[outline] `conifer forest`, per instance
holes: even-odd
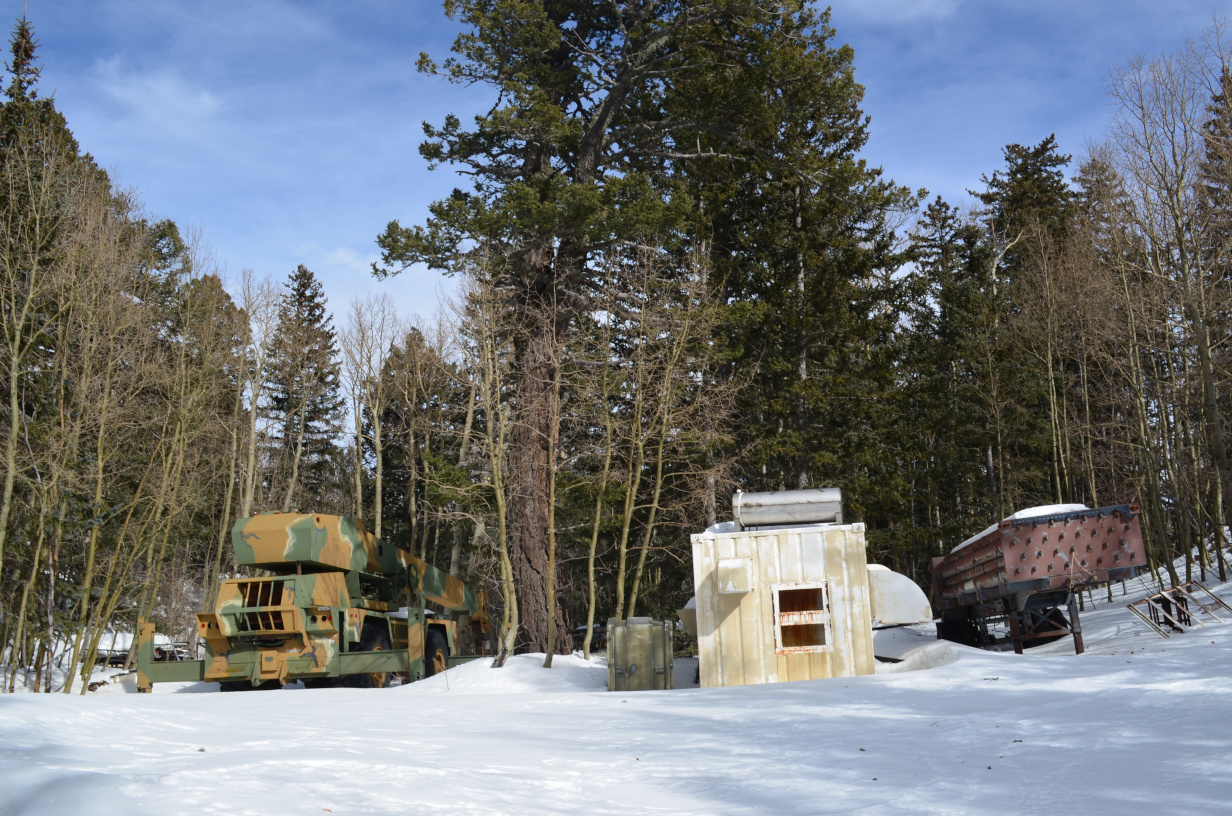
[[[355,515],[376,535],[488,591],[497,653],[590,651],[589,624],[638,615],[669,616],[694,593],[689,536],[729,517],[732,492],[839,486],[846,520],[866,524],[870,557],[928,586],[930,560],[994,521],[1036,503],[1141,504],[1152,569],[1172,583],[1229,570],[1222,556],[1232,511],[1232,465],[1224,414],[1232,393],[1232,50],[1220,23],[1172,54],[1127,58],[1108,78],[1110,127],[1085,145],[1009,144],[959,203],[905,187],[861,157],[870,133],[853,51],[813,4],[699,0],[603,4],[558,0],[449,0],[445,10],[458,33],[451,53],[421,55],[421,73],[490,93],[484,114],[427,121],[417,158],[459,181],[415,223],[392,222],[377,236],[376,277],[446,275],[455,285],[435,315],[411,321],[386,294],[328,303],[309,256],[297,268],[224,274],[204,235],[149,211],[81,148],[41,79],[34,23],[14,26],[0,111],[0,456],[0,642],[10,691],[22,666],[50,691],[81,692],[102,638],[148,617],[175,639],[196,639],[194,616],[232,573],[230,534],[236,520],[265,510]],[[52,661],[78,680],[52,689]]]

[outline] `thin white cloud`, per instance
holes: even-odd
[[[204,123],[217,117],[223,109],[223,99],[218,93],[192,82],[175,72],[164,68],[149,72],[137,71],[119,56],[95,62],[93,73],[95,88],[103,98],[119,108],[120,118],[129,119],[145,126],[154,126],[161,130],[174,131],[194,130]]]

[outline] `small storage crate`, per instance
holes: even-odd
[[[608,690],[623,691],[669,689],[673,688],[673,643],[671,622],[641,617],[635,617],[624,620],[608,619],[607,627],[608,641]]]

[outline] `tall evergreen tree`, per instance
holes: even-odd
[[[335,439],[340,432],[344,401],[341,394],[335,332],[321,284],[312,272],[301,263],[289,277],[282,300],[277,329],[271,354],[268,410],[276,425],[274,437],[281,466],[277,471],[282,479],[270,485],[270,503],[279,505],[284,512],[295,508],[301,500],[317,508],[330,491],[337,458]]]
[[[528,649],[548,648],[550,442],[556,438],[554,409],[561,384],[557,355],[592,292],[604,285],[596,261],[618,242],[644,241],[674,252],[690,240],[699,196],[683,179],[718,162],[749,172],[752,157],[782,150],[791,140],[776,137],[787,111],[773,100],[806,76],[802,91],[791,98],[830,112],[805,119],[825,133],[822,141],[838,154],[850,154],[849,144],[861,142],[859,110],[830,102],[851,95],[849,56],[827,45],[828,23],[802,1],[771,7],[746,0],[730,3],[694,0],[675,3],[601,4],[571,0],[544,2],[462,0],[446,4],[447,12],[468,27],[440,70],[456,83],[483,83],[499,94],[499,103],[467,129],[452,115],[438,128],[429,126],[421,152],[431,163],[458,163],[475,177],[475,188],[434,204],[425,227],[405,228],[393,221],[377,241],[384,252],[377,274],[396,273],[417,262],[452,271],[474,245],[501,259],[497,272],[514,312],[515,378],[510,401],[514,416],[509,454],[510,531]],[[766,157],[768,161],[800,164],[798,175],[823,174],[834,167],[798,162],[794,153]],[[836,186],[834,204],[865,182],[854,177]],[[438,68],[425,56],[420,65],[431,72]]]
[[[4,417],[3,485],[0,489],[0,573],[1,577],[18,474],[18,437],[23,415],[28,418],[34,407],[21,401],[35,399],[42,389],[21,388],[22,378],[32,371],[41,377],[49,376],[44,362],[56,345],[48,335],[54,330],[55,316],[65,307],[50,270],[58,249],[57,243],[83,174],[95,174],[105,184],[105,177],[87,156],[80,156],[77,144],[51,99],[38,96],[38,80],[41,69],[36,60],[37,43],[31,24],[23,17],[15,26],[11,40],[11,58],[6,66],[10,77],[0,107],[0,292],[0,329],[3,333],[0,357],[5,367],[3,405],[0,412]]]
[[[982,178],[985,188],[982,192],[972,192],[986,208],[985,214],[994,238],[1008,244],[1001,263],[1002,269],[1020,269],[1028,254],[1027,243],[1045,238],[1059,240],[1063,238],[1068,226],[1069,209],[1072,193],[1065,179],[1064,168],[1070,163],[1071,155],[1060,154],[1054,133],[1035,146],[1009,145],[1002,149],[1006,167]]]
[[[1208,118],[1204,132],[1205,152],[1200,168],[1199,199],[1206,267],[1201,273],[1203,286],[1213,290],[1224,289],[1232,278],[1232,74],[1225,65],[1218,78],[1218,90],[1207,109]],[[1195,330],[1202,381],[1202,411],[1207,431],[1208,446],[1221,486],[1225,520],[1232,520],[1232,456],[1228,452],[1227,425],[1220,407],[1219,379],[1226,381],[1226,374],[1218,371],[1214,356],[1212,338],[1227,336],[1232,326],[1232,316],[1226,302],[1201,319],[1197,318],[1197,309],[1189,303],[1189,318]]]
[[[79,157],[79,148],[62,114],[56,109],[52,97],[39,97],[38,86],[41,67],[35,59],[39,42],[35,39],[33,25],[23,17],[16,24],[11,39],[11,57],[6,66],[9,76],[9,83],[4,92],[4,99],[0,106],[0,150],[9,149],[29,140],[34,133],[37,139],[51,139],[64,160],[73,161]]]
[[[928,558],[944,553],[996,514],[996,470],[987,455],[996,444],[991,414],[995,407],[985,386],[987,367],[999,366],[1004,350],[998,347],[999,303],[991,294],[993,253],[980,228],[939,198],[927,206],[912,236],[913,273],[909,278],[908,305],[904,315],[906,331],[899,368],[903,390],[894,434],[903,453],[905,485],[898,504],[887,513],[899,567],[926,582]]]
[[[1072,485],[1063,476],[1059,389],[1064,389],[1064,364],[1057,356],[1055,333],[1058,328],[1053,310],[1060,290],[1058,257],[1064,253],[1073,195],[1063,172],[1071,157],[1061,153],[1052,134],[1033,147],[1012,144],[1002,149],[1006,167],[982,178],[986,189],[974,193],[984,206],[981,216],[992,255],[986,293],[992,319],[987,325],[988,351],[980,375],[992,440],[986,455],[991,462],[998,494],[997,515],[1005,515],[1021,505],[1065,501]]]
[[[746,452],[740,477],[748,489],[780,489],[836,483],[846,488],[857,517],[870,470],[885,460],[880,431],[885,422],[883,396],[891,388],[898,287],[888,274],[900,264],[887,218],[896,209],[913,209],[915,198],[858,157],[868,138],[868,121],[861,109],[864,88],[855,82],[852,49],[833,45],[829,14],[793,6],[775,21],[786,41],[773,40],[761,28],[740,29],[734,36],[741,71],[733,87],[714,77],[723,105],[742,108],[757,137],[732,148],[733,161],[705,164],[689,176],[701,203],[701,233],[731,310],[721,336],[735,370],[752,380],[741,405],[739,449]],[[700,92],[688,97],[689,104],[714,104]]]

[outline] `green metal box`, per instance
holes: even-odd
[[[669,689],[673,688],[673,640],[671,622],[641,617],[635,617],[624,620],[608,619],[608,687],[610,691],[624,691]]]

